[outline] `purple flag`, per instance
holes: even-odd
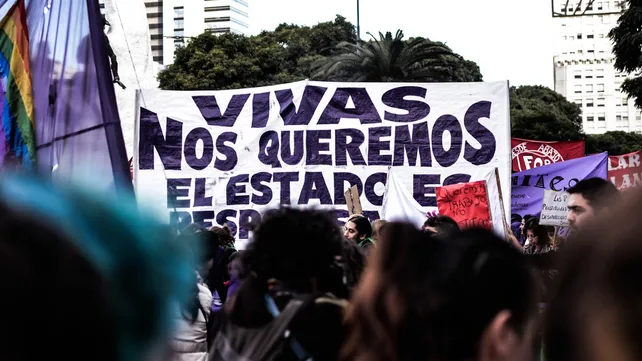
[[[98,0],[28,0],[26,4],[33,92],[37,162],[37,168],[44,175],[48,175],[61,182],[68,182],[73,180],[90,181],[93,186],[107,191],[124,190],[129,196],[133,191],[110,70]],[[0,0],[0,19],[16,1],[11,0]]]
[[[607,179],[608,152],[598,154],[543,166],[512,174],[512,192],[511,213],[522,216],[529,215],[537,215],[541,212],[544,190],[564,191],[573,186],[579,181],[588,178],[596,177]]]

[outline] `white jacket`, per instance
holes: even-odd
[[[212,304],[212,295],[209,289],[205,286],[199,283],[198,286],[199,292],[198,297],[203,309],[199,309],[197,319],[193,323],[185,318],[182,313],[180,307],[177,307],[175,318],[175,331],[173,339],[171,342],[171,348],[174,352],[172,361],[207,361],[207,320],[209,320]]]

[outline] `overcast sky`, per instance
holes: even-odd
[[[485,81],[509,80],[512,85],[538,85],[553,86],[552,36],[553,32],[550,5],[550,0],[360,0],[362,38],[367,37],[366,32],[393,31],[401,28],[407,36],[421,36],[446,43],[456,52],[480,66]],[[251,0],[251,32],[256,33],[264,29],[271,30],[283,22],[305,25],[313,25],[319,22],[332,20],[336,14],[343,15],[356,25],[356,0]]]

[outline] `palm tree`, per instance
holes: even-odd
[[[404,35],[402,30],[398,30],[394,38],[390,31],[385,34],[379,33],[379,40],[370,33],[371,41],[360,41],[355,44],[345,42],[338,45],[334,56],[321,59],[313,65],[313,78],[318,80],[335,81],[366,82],[392,82],[396,81],[405,82],[411,81],[422,82],[472,81],[468,79],[458,81],[456,73],[465,62],[462,57],[452,52],[452,50],[443,44],[434,42],[423,38],[412,38],[407,41],[403,41]]]

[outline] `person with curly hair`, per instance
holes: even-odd
[[[220,360],[221,351],[225,354],[231,352],[249,359],[262,359],[266,357],[263,351],[274,348],[266,341],[260,345],[253,341],[267,336],[260,330],[273,327],[283,327],[294,341],[273,359],[288,360],[302,352],[316,361],[336,361],[345,337],[343,323],[344,301],[332,294],[344,280],[344,268],[341,261],[343,251],[341,234],[331,213],[319,210],[282,207],[265,213],[260,223],[253,232],[253,240],[246,251],[245,259],[248,275],[238,290],[225,304],[211,330],[213,337],[210,354],[211,360]],[[284,324],[278,324],[283,321],[282,314],[294,315]],[[279,340],[270,337],[275,343]]]

